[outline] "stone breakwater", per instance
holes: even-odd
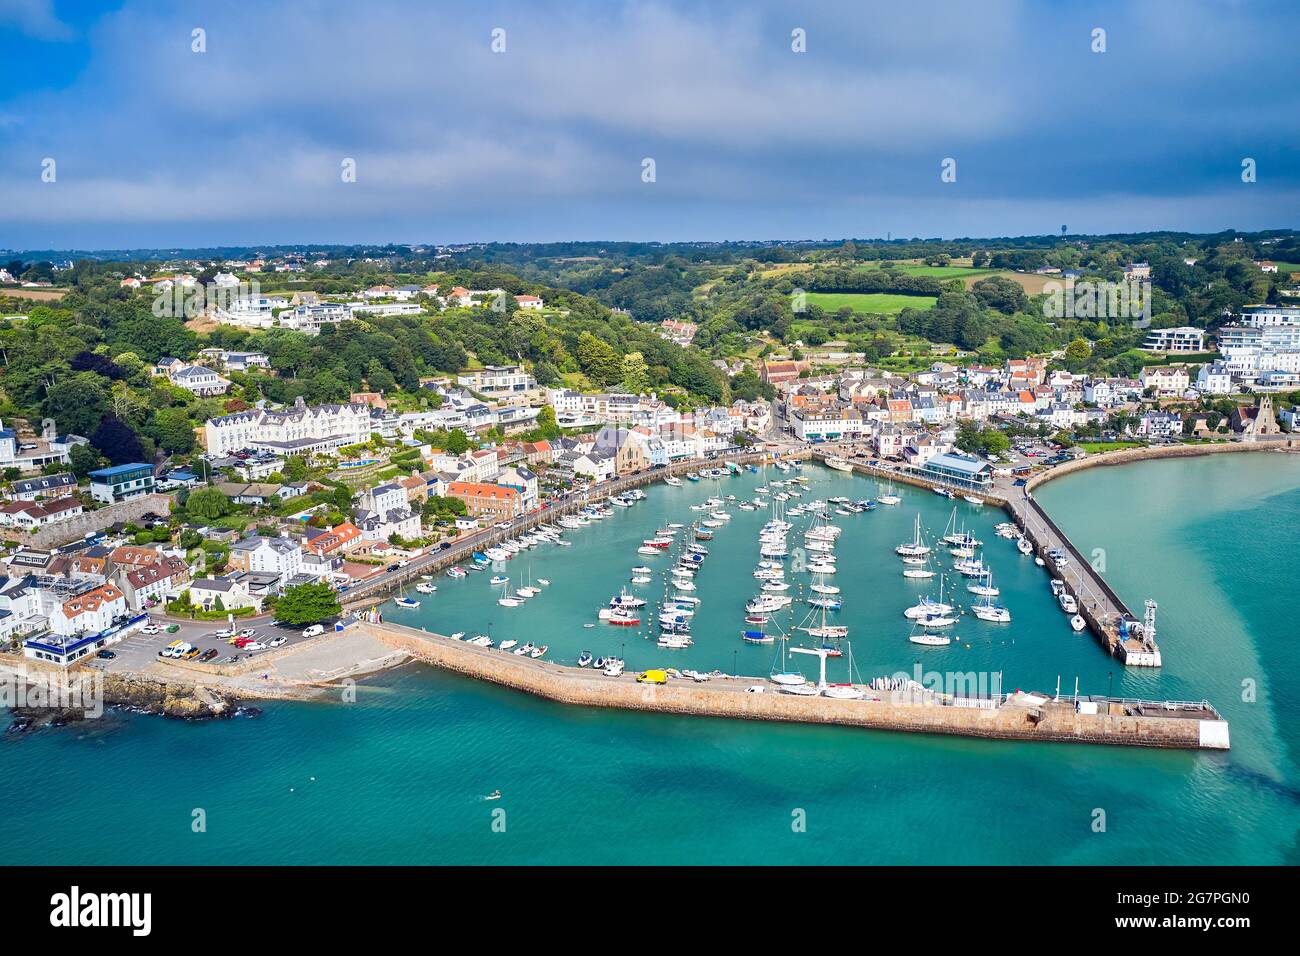
[[[1158,716],[1163,705],[1132,701],[1104,703],[1100,713],[1081,712],[1072,701],[1055,701],[1040,695],[1014,697],[996,707],[955,706],[950,703],[923,703],[883,693],[880,700],[844,700],[783,694],[759,678],[731,677],[699,683],[673,679],[664,685],[639,684],[631,673],[615,679],[593,672],[484,649],[414,629],[388,624],[361,624],[369,635],[433,666],[565,704],[688,715],[822,724],[1012,740],[1070,742],[1189,749],[1227,749],[1228,727],[1209,706],[1167,711],[1170,716]],[[748,692],[755,685],[766,685],[762,693]]]

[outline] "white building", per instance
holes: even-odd
[[[1166,352],[1204,352],[1204,330],[1189,326],[1181,327],[1148,330],[1142,349],[1146,350]]]
[[[1231,372],[1225,363],[1219,361],[1201,366],[1198,372],[1196,387],[1203,394],[1211,395],[1230,394],[1233,390],[1233,381]]]
[[[274,411],[255,409],[210,419],[205,424],[205,442],[209,456],[223,456],[245,449],[255,449],[284,454],[303,454],[333,451],[344,446],[369,441],[371,432],[369,408],[361,403],[329,404],[307,407],[300,396],[289,408]]]

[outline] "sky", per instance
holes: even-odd
[[[324,243],[606,240],[732,240],[998,236],[1054,233],[1291,228],[1300,210],[1300,88],[1295,77],[1294,6],[1262,0],[1128,0],[1124,2],[750,0],[744,4],[665,0],[517,0],[513,3],[266,0],[255,2],[0,0],[0,247],[22,250]],[[1241,181],[1246,158],[1255,160],[1256,181]]]

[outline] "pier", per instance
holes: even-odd
[[[1137,620],[1120,597],[1031,495],[1032,485],[1054,476],[1051,471],[1020,487],[1007,480],[996,480],[986,488],[976,490],[923,477],[912,471],[883,467],[879,462],[850,458],[855,472],[925,489],[946,488],[960,494],[972,494],[989,504],[1004,508],[1033,548],[1034,555],[1043,559],[1045,569],[1054,577],[1062,581],[1066,589],[1076,600],[1080,614],[1105,650],[1128,666],[1162,666],[1161,652],[1152,635],[1139,636],[1136,628],[1126,634],[1121,634],[1120,621],[1133,622]],[[1070,557],[1064,568],[1057,568],[1048,552],[1056,548]],[[815,451],[812,458],[821,462],[832,453]]]
[[[441,669],[504,686],[564,704],[698,716],[838,725],[874,729],[1024,741],[1066,742],[1188,749],[1229,749],[1229,726],[1208,702],[1145,701],[1019,693],[987,698],[964,698],[922,690],[915,685],[898,693],[868,690],[863,700],[787,695],[761,677],[722,676],[700,683],[676,677],[661,685],[638,683],[633,673],[610,677],[598,672],[478,647],[440,635],[399,625],[361,622],[354,626],[385,644]]]

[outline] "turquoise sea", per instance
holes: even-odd
[[[1043,486],[1038,497],[1086,554],[1103,548],[1108,579],[1137,612],[1147,597],[1158,600],[1163,669],[1125,672],[1087,635],[1074,635],[1051,598],[1045,572],[991,532],[1002,512],[957,503],[957,518],[980,537],[1014,623],[994,626],[967,617],[952,630],[962,641],[942,650],[912,646],[901,611],[929,588],[905,581],[892,547],[909,538],[918,511],[929,534],[942,533],[954,505],[926,492],[900,488],[903,505],[842,519],[837,583],[843,590],[857,678],[914,670],[1001,673],[1005,688],[1093,692],[1212,701],[1231,722],[1233,750],[1224,754],[1003,742],[572,709],[413,665],[369,678],[353,703],[273,704],[258,718],[195,724],[118,714],[85,726],[0,738],[0,862],[18,864],[201,863],[1275,863],[1300,861],[1296,628],[1290,614],[1300,513],[1300,457],[1248,454],[1095,469]],[[512,588],[541,576],[552,583],[521,609],[500,608],[486,572],[458,581],[442,577],[418,610],[384,609],[388,619],[446,633],[458,630],[550,644],[549,659],[572,661],[581,650],[625,656],[630,668],[670,665],[765,675],[775,650],[741,643],[743,601],[756,591],[757,532],[766,514],[737,511],[718,532],[697,582],[703,600],[690,650],[659,650],[646,629],[582,628],[644,561],[635,548],[657,527],[702,517],[689,508],[712,494],[749,497],[754,486],[783,475],[771,472],[648,490],[649,500],[567,536],[574,546],[534,548],[507,563]],[[875,497],[877,483],[809,465],[810,497]],[[848,660],[831,661],[831,680],[843,679]],[[1096,809],[1105,810],[1106,832],[1093,832]],[[206,831],[191,827],[195,809],[205,813]]]

